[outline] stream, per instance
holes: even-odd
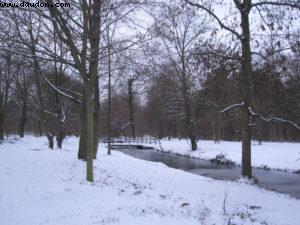
[[[137,158],[149,161],[160,162],[172,168],[184,170],[184,171],[203,176],[212,178],[218,180],[234,180],[239,178],[241,173],[241,166],[233,166],[219,165],[206,160],[191,158],[154,150],[140,149],[136,148],[136,146],[128,146],[114,145],[112,149]],[[253,176],[257,178],[259,182],[258,185],[266,189],[282,193],[289,194],[300,200],[300,174],[285,172],[274,170],[268,170],[253,168]]]

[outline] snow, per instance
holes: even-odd
[[[0,156],[2,160],[0,164],[0,180],[1,184],[0,199],[0,224],[10,225],[14,224],[31,225],[41,224],[46,225],[57,225],[122,224],[162,224],[167,225],[228,224],[229,219],[234,224],[252,224],[293,225],[298,224],[299,218],[300,201],[285,195],[272,192],[245,183],[218,181],[170,168],[160,163],[142,161],[112,150],[112,156],[107,156],[104,144],[100,144],[98,158],[94,163],[95,183],[85,182],[85,162],[78,160],[77,155],[78,138],[70,137],[65,140],[62,150],[51,150],[47,148],[47,139],[28,136],[21,140],[7,140],[0,145]],[[174,147],[178,147],[175,141],[172,141]],[[233,146],[232,142],[227,144]],[[204,141],[201,146],[205,146]]]
[[[214,158],[218,155],[223,154],[228,159],[234,162],[238,165],[242,164],[241,163],[242,154],[242,149],[241,142],[222,141],[219,143],[214,143],[214,141],[204,140],[198,141],[198,149],[195,151],[191,151],[190,142],[185,139],[172,139],[170,140],[164,139],[160,141],[161,143],[160,147],[158,143],[156,144],[150,144],[150,146],[154,147],[159,150],[178,154],[187,156],[209,160]],[[300,143],[290,143],[268,142],[263,142],[261,146],[256,142],[252,142],[252,166],[260,168],[267,167],[271,169],[275,169],[280,170],[293,172],[296,171],[300,171]]]

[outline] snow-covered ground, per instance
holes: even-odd
[[[223,154],[228,159],[239,165],[241,164],[242,153],[241,146],[241,142],[236,142],[222,141],[216,144],[212,141],[202,140],[198,141],[198,149],[195,151],[191,151],[190,142],[185,139],[177,140],[179,139],[172,139],[170,140],[164,139],[160,141],[161,145],[157,144],[146,144],[154,147],[159,150],[178,154],[187,156],[209,160],[214,158],[218,155]],[[252,142],[252,166],[261,168],[266,167],[272,169],[276,169],[293,172],[296,171],[300,171],[300,143],[289,143],[267,142],[263,142],[261,146],[256,142]]]
[[[28,225],[64,225],[125,224],[132,225],[139,224],[143,225],[152,224],[167,225],[171,224],[185,225],[214,224],[218,225],[227,224],[243,224],[294,225],[299,223],[300,217],[300,201],[285,195],[267,191],[245,183],[218,181],[170,168],[160,163],[149,162],[133,158],[113,150],[111,157],[105,154],[106,149],[102,143],[99,148],[98,159],[94,161],[95,183],[85,182],[85,163],[76,159],[78,139],[74,137],[69,138],[65,141],[63,150],[48,150],[46,139],[28,136],[21,140],[8,140],[0,145],[0,224],[7,225],[17,224]],[[175,148],[179,150],[179,143],[172,142]],[[205,142],[202,142],[200,151],[204,151]],[[208,141],[207,147],[211,146]]]

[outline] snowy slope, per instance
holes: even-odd
[[[229,219],[234,224],[271,224],[294,225],[299,222],[300,201],[289,197],[289,196],[267,191],[251,185],[242,183],[217,181],[166,167],[165,165],[136,159],[118,152],[113,151],[111,156],[106,156],[104,146],[100,145],[98,158],[95,162],[95,182],[91,184],[85,181],[85,163],[76,159],[76,151],[79,139],[73,137],[66,140],[63,150],[48,150],[45,138],[37,138],[28,136],[24,139],[0,144],[0,155],[1,159],[0,168],[0,225],[20,224],[25,225],[59,225],[126,224],[130,225],[141,224],[185,225],[202,224],[228,224]]]
[[[252,142],[252,166],[257,167],[264,167],[266,166],[272,169],[277,169],[291,172],[300,170],[300,143],[289,143],[267,142],[263,142],[261,146],[255,142]],[[241,146],[241,142],[222,141],[216,145],[213,141],[202,140],[198,141],[198,149],[195,151],[191,151],[191,149],[189,141],[185,139],[170,139],[172,140],[162,139],[161,142],[161,146],[152,144],[150,145],[159,150],[203,159],[207,159],[207,160],[215,158],[217,155],[222,154],[228,159],[234,162],[238,165],[242,164],[241,163],[241,152],[242,154]]]

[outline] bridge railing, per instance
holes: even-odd
[[[141,138],[123,137],[112,137],[111,140],[111,144],[117,143],[119,144],[123,143],[134,144],[157,144],[157,142],[156,138],[151,137]],[[98,140],[103,143],[108,143],[108,139],[107,137],[103,137]]]

